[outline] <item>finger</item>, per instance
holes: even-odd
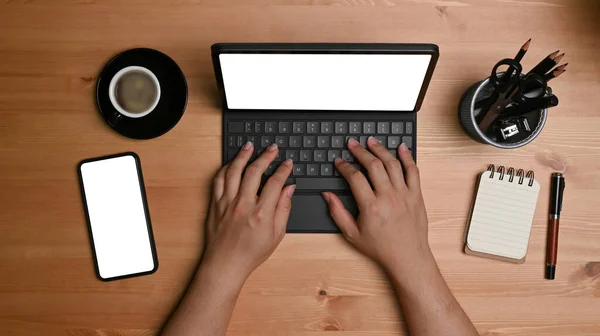
[[[336,195],[330,192],[324,192],[322,195],[327,203],[329,208],[330,214],[334,221],[338,226],[343,233],[346,238],[351,241],[353,237],[356,237],[359,232],[357,223],[354,217],[350,214],[341,201]]]
[[[292,205],[292,197],[295,190],[296,185],[289,185],[279,192],[279,198],[275,210],[273,221],[278,234],[283,238],[287,225]]]
[[[336,168],[349,184],[353,195],[356,201],[359,206],[367,204],[375,199],[375,195],[365,176],[359,171],[352,166],[352,165],[340,158],[337,158],[334,163]]]
[[[367,169],[369,177],[374,186],[375,190],[384,190],[391,187],[391,183],[387,173],[383,164],[380,160],[359,144],[355,139],[351,138],[348,142],[347,145],[351,153],[356,157],[363,167]]]
[[[261,179],[267,168],[276,157],[278,150],[277,145],[272,143],[262,155],[246,168],[242,181],[240,189],[240,195],[245,198],[252,199],[256,198],[261,181]]]
[[[367,142],[369,148],[374,155],[383,163],[388,174],[388,176],[393,186],[397,188],[401,188],[406,187],[402,171],[402,167],[400,163],[385,147],[385,146],[373,137],[371,135]]]
[[[242,148],[233,161],[230,162],[227,170],[225,173],[224,193],[224,197],[231,199],[235,198],[239,190],[240,184],[242,177],[242,173],[250,158],[253,152],[254,145],[250,142],[247,142]]]
[[[411,153],[405,143],[402,143],[399,147],[398,151],[401,163],[405,170],[405,176],[406,184],[410,190],[420,190],[420,175],[419,170],[413,158]]]
[[[275,172],[267,181],[263,188],[260,196],[258,202],[259,207],[265,207],[265,210],[269,211],[273,211],[275,208],[281,193],[283,187],[287,179],[290,175],[293,167],[293,163],[291,159],[287,159],[279,166]]]
[[[221,168],[216,175],[213,181],[213,193],[212,198],[214,202],[220,200],[223,195],[225,186],[225,174],[228,168],[229,168],[229,164],[227,164]]]

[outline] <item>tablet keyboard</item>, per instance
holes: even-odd
[[[366,147],[367,137],[373,136],[388,148],[393,157],[397,156],[397,147],[403,142],[411,149],[413,145],[413,123],[408,121],[404,122],[400,121],[301,121],[286,120],[282,121],[231,121],[227,123],[226,146],[226,162],[232,161],[245,142],[249,141],[254,144],[255,149],[252,160],[262,153],[271,143],[276,143],[279,149],[278,156],[265,172],[265,179],[273,173],[281,161],[290,158],[294,163],[292,174],[286,184],[295,183],[297,190],[319,191],[328,190],[345,190],[350,188],[334,167],[333,163],[336,158],[340,157],[354,165],[358,169],[362,168],[348,150],[346,144],[350,138],[354,138]]]

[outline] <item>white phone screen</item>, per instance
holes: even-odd
[[[104,280],[144,273],[149,273],[155,271],[157,267],[156,257],[149,219],[146,215],[146,207],[142,181],[138,172],[138,166],[134,153],[105,159],[84,161],[80,166],[80,175],[91,234],[97,266],[98,276]]]

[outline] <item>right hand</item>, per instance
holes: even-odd
[[[396,271],[405,274],[415,271],[425,263],[435,263],[428,242],[428,220],[420,186],[419,171],[408,148],[403,144],[397,149],[401,163],[392,156],[385,147],[371,136],[367,142],[370,152],[353,139],[348,140],[348,147],[356,159],[367,169],[370,180],[373,185],[373,189],[364,175],[350,164],[339,158],[335,163],[337,169],[349,183],[360,212],[357,220],[347,211],[339,198],[331,192],[324,192],[323,196],[329,206],[331,216],[342,231],[347,240],[363,253],[378,262],[389,272]],[[406,169],[406,176],[403,175],[402,166]]]

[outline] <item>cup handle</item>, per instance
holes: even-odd
[[[108,122],[110,126],[115,127],[122,118],[122,115],[116,112],[110,117],[109,116]]]

